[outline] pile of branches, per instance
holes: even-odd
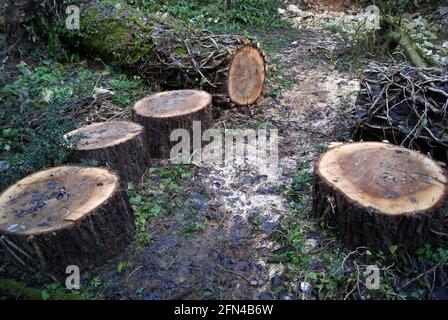
[[[352,116],[351,123],[352,138],[356,140],[387,140],[395,144],[418,150],[424,153],[429,153],[437,160],[448,161],[448,117],[447,113],[448,103],[448,73],[439,69],[431,68],[416,68],[405,65],[390,65],[371,63],[364,72],[364,77]]]

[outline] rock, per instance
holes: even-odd
[[[300,285],[300,291],[304,293],[308,293],[311,289],[311,284],[307,282],[301,282]]]
[[[448,6],[441,6],[437,8],[437,10],[438,14],[443,15],[441,16],[446,15],[448,14]]]
[[[106,89],[99,87],[101,88],[94,88],[94,98],[97,99],[109,99],[116,93],[110,90]]]
[[[291,4],[289,6],[288,4],[287,11],[297,13],[301,13],[302,11],[298,6]]]
[[[273,300],[273,295],[269,292],[261,292],[259,296],[259,299],[262,300]]]
[[[281,277],[277,275],[271,278],[271,286],[274,288],[280,285],[281,283]]]
[[[285,14],[286,10],[281,8],[277,8],[279,9],[277,10],[280,15],[281,13],[281,15]]]
[[[8,170],[10,168],[10,164],[6,161],[0,161],[0,172],[3,171]]]

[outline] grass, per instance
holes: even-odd
[[[134,210],[136,229],[135,246],[142,247],[151,244],[151,236],[148,228],[149,220],[164,215],[168,215],[172,213],[174,209],[182,207],[186,200],[185,188],[188,180],[192,177],[191,167],[183,165],[171,165],[173,166],[151,168],[148,170],[141,188],[137,188],[130,182],[127,189],[130,201]],[[193,224],[185,227],[186,232],[193,232],[203,230],[203,226],[197,224]]]
[[[281,5],[281,1],[277,0],[218,0],[214,1],[194,0],[182,0],[178,1],[166,0],[134,0],[133,4],[144,10],[152,12],[157,12],[168,15],[177,20],[180,25],[187,25],[203,29],[205,28],[218,33],[225,32],[242,32],[246,30],[262,29],[266,29],[274,27],[283,27],[289,25],[287,21],[281,19],[281,16],[277,13],[277,8]]]

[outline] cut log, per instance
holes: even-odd
[[[139,183],[149,164],[149,152],[147,146],[143,127],[136,123],[125,121],[111,121],[109,122],[97,123],[86,126],[73,131],[67,134],[68,137],[73,136],[79,136],[80,140],[76,143],[75,152],[81,159],[97,160],[102,164],[118,172],[125,183],[129,181]]]
[[[266,70],[264,54],[257,46],[251,45],[249,40],[237,35],[217,35],[205,30],[198,30],[181,28],[168,18],[163,19],[155,14],[143,13],[125,5],[117,7],[100,3],[81,5],[81,22],[79,30],[69,30],[64,27],[59,28],[63,42],[69,44],[72,49],[91,54],[121,67],[166,90],[199,88],[212,94],[216,103],[232,103],[238,105],[253,104],[262,93]]]
[[[245,45],[236,51],[229,64],[228,89],[228,93],[231,101],[239,105],[248,105],[254,103],[262,93],[265,76],[265,63],[264,58],[258,49],[250,45]]]
[[[95,168],[72,166],[63,166],[35,173],[19,181],[4,191],[0,196],[0,243],[5,254],[19,266],[28,271],[41,271],[55,276],[64,275],[67,265],[77,265],[81,272],[103,263],[108,259],[120,253],[132,240],[135,228],[133,220],[133,212],[125,192],[120,187],[120,177],[104,168]]]
[[[336,147],[327,152],[317,161],[314,172],[313,211],[316,216],[324,218],[330,227],[336,229],[340,238],[349,246],[368,246],[388,252],[391,245],[395,245],[412,250],[425,244],[436,242],[440,233],[448,229],[448,225],[444,222],[448,216],[446,176],[442,168],[434,161],[414,151],[398,146],[376,142],[359,142]]]
[[[195,149],[193,145],[193,121],[200,121],[199,129],[202,137],[202,132],[209,128],[212,123],[212,96],[206,92],[194,90],[177,90],[158,93],[142,99],[136,102],[132,111],[134,120],[145,127],[146,138],[149,148],[151,158],[160,158],[165,159],[170,158],[171,148],[179,142],[177,141],[170,141],[170,135],[176,129],[186,129],[189,133],[191,139],[190,144],[190,153]]]

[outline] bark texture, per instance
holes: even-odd
[[[172,147],[178,143],[178,141],[170,141],[170,135],[176,129],[183,129],[187,130],[191,139],[190,142],[191,152],[194,152],[193,139],[193,121],[200,121],[199,130],[201,135],[199,139],[202,137],[202,133],[212,125],[212,111],[211,96],[202,91],[190,90],[177,90],[154,95],[139,101],[135,104],[132,112],[134,121],[138,122],[145,127],[146,140],[148,145],[151,158],[160,158],[165,159],[170,158],[170,154]],[[204,99],[196,100],[195,95],[202,95]],[[164,114],[168,104],[172,105],[169,111]],[[192,101],[184,102],[188,97],[192,97]]]
[[[124,184],[130,181],[136,183],[140,182],[142,177],[150,163],[149,151],[143,126],[138,124],[125,121],[112,121],[103,123],[97,123],[73,131],[68,135],[74,135],[78,134],[82,137],[75,148],[75,152],[77,156],[83,159],[100,161],[98,162],[119,173]]]
[[[336,150],[346,147],[341,145],[325,153],[315,166],[313,186],[313,212],[315,216],[323,219],[328,227],[336,230],[340,239],[350,247],[369,246],[388,253],[391,246],[395,245],[412,251],[428,243],[433,244],[440,239],[440,235],[447,232],[448,226],[446,222],[448,215],[446,180],[436,188],[425,191],[421,188],[428,176],[416,174],[402,166],[407,172],[399,174],[401,167],[391,173],[390,168],[387,164],[388,158],[384,158],[384,165],[379,164],[381,155],[384,151],[378,153],[378,158],[367,157],[367,162],[374,162],[378,164],[369,167],[358,158],[356,162],[346,164],[347,168],[351,167],[355,172],[352,176],[345,172],[350,178],[353,190],[349,187],[350,183],[341,183],[344,179],[342,172],[332,175],[322,167],[327,165],[325,158]],[[419,210],[413,211],[406,208],[408,198]],[[355,167],[365,165],[365,171],[377,171],[366,173],[365,178],[359,173],[363,171]],[[401,152],[407,149],[389,145],[393,152]],[[419,196],[413,189],[428,193],[424,196]],[[433,195],[437,199],[431,204],[427,199]],[[378,187],[380,179],[387,179],[382,186]],[[412,157],[414,153],[409,152],[409,161],[416,161]],[[432,176],[432,182],[437,183],[436,178]],[[380,147],[382,143],[373,143]],[[332,161],[341,161],[336,157]],[[373,181],[370,185],[364,181]],[[357,143],[361,145],[372,143]],[[371,199],[367,203],[364,199]],[[344,162],[349,159],[345,157]],[[423,205],[425,201],[429,203]]]
[[[42,172],[35,174],[35,182],[26,178],[18,182],[13,188],[19,187],[20,192],[5,196],[9,189],[1,196],[2,213],[3,217],[0,226],[0,241],[4,254],[21,268],[27,271],[50,274],[57,278],[66,276],[65,271],[67,266],[76,265],[83,271],[102,264],[119,253],[132,241],[135,228],[133,220],[133,211],[126,194],[119,186],[119,177],[105,169],[78,167],[58,167],[49,170],[52,175],[42,175]],[[96,188],[107,188],[106,184],[112,181],[109,175],[113,176],[113,181],[117,184],[108,195],[106,201],[100,201],[93,209],[82,213],[82,206],[86,202],[97,196],[95,189],[89,190],[91,181]],[[62,176],[61,171],[70,174],[78,174],[81,178],[74,183],[67,180],[60,184],[61,189],[53,189],[51,185]],[[84,175],[84,170],[93,170],[100,177],[106,177],[106,179],[90,180],[92,175]],[[41,205],[28,207],[22,201],[32,204],[38,197]],[[51,219],[43,219],[51,210],[55,213],[50,215]],[[62,189],[68,196],[59,196]],[[20,187],[21,183],[26,183],[29,187]],[[33,194],[31,201],[27,198],[29,194]],[[11,197],[17,201],[5,201]],[[83,193],[82,188],[89,189]],[[76,207],[81,211],[76,213]],[[79,185],[82,181],[86,185]],[[24,228],[15,228],[20,225]],[[60,216],[69,213],[64,217]]]

